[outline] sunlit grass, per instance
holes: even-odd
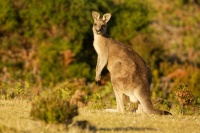
[[[82,110],[80,111],[80,115],[75,119],[79,120],[84,119],[88,120],[91,124],[95,125],[98,131],[103,132],[152,132],[167,132],[171,133],[180,132],[182,133],[191,132],[195,133],[200,131],[200,126],[199,128],[200,122],[200,116],[183,116],[181,115],[167,116],[149,115],[145,114],[125,113],[126,114],[115,113],[111,113],[100,111],[94,111]]]
[[[68,132],[72,133],[83,132],[97,132],[103,133],[112,132],[123,132],[127,133],[138,132],[161,133],[159,132],[166,133],[185,133],[189,132],[194,133],[198,133],[200,130],[200,115],[184,115],[162,116],[142,114],[137,114],[130,112],[124,114],[118,113],[111,113],[100,110],[79,109],[79,116],[75,117],[74,121],[80,121],[87,120],[93,128],[84,130],[71,126],[68,131],[64,124],[47,124],[39,120],[34,119],[30,116],[31,106],[31,102],[17,98],[12,100],[0,100],[0,132],[11,133],[17,132],[40,133],[57,133]]]
[[[51,133],[58,132],[66,132],[65,127],[65,125],[63,125],[45,124],[45,123],[38,120],[36,120],[31,117],[30,116],[31,106],[31,102],[26,100],[21,100],[23,99],[15,98],[17,99],[9,100],[0,100],[0,132],[6,132],[4,133],[15,132],[28,132],[32,133],[47,132],[53,132]]]

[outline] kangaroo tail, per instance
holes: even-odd
[[[173,115],[169,112],[164,110],[152,109],[152,110],[147,113],[153,114],[162,115]]]
[[[163,112],[162,115],[173,115],[171,113],[167,111],[164,111],[160,110]]]

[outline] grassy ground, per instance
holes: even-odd
[[[34,119],[30,117],[31,105],[31,103],[30,102],[25,100],[16,99],[14,100],[0,100],[0,133],[13,133],[17,132],[22,133],[47,133],[66,132],[65,127],[65,125],[51,124],[45,124],[45,123]]]
[[[80,112],[79,116],[75,117],[74,121],[80,121],[87,120],[90,124],[92,130],[81,130],[75,127],[71,126],[68,132],[76,133],[79,132],[96,132],[100,133],[113,132],[123,132],[128,133],[137,132],[162,133],[198,133],[200,130],[200,115],[183,116],[181,115],[165,116],[147,115],[143,114],[127,113],[123,114],[117,113],[110,113],[98,110],[79,109],[79,113]],[[57,133],[67,132],[65,125],[59,124],[46,124],[38,120],[34,120],[34,119],[30,117],[31,103],[25,100],[16,99],[14,100],[0,100],[0,132],[11,133],[17,132],[28,133]]]

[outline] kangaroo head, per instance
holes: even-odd
[[[97,12],[93,11],[92,14],[92,16],[94,20],[93,31],[95,34],[102,35],[106,33],[107,29],[107,23],[110,19],[111,18],[111,14],[109,13],[104,14],[102,18],[100,18],[100,14]]]

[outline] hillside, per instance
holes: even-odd
[[[72,1],[68,0],[51,1],[45,0],[41,1],[29,0],[8,0],[6,1],[0,1],[0,60],[0,96],[12,98],[16,95],[13,91],[32,92],[37,94],[45,90],[52,90],[61,84],[65,84],[65,87],[71,89],[70,96],[77,90],[83,90],[88,99],[83,99],[87,102],[93,98],[105,100],[102,96],[113,97],[112,88],[108,71],[103,71],[102,78],[102,86],[98,87],[94,87],[94,79],[97,56],[93,47],[93,36],[91,28],[93,23],[91,11],[95,10],[104,13],[108,12],[112,13],[112,17],[108,24],[108,32],[114,39],[129,45],[143,57],[151,69],[153,78],[151,89],[152,100],[165,99],[169,102],[176,104],[180,102],[177,97],[179,90],[183,93],[186,91],[188,95],[192,97],[190,104],[198,108],[200,103],[200,44],[200,6],[198,0],[178,0],[174,1],[168,0],[149,0],[141,1],[135,0],[129,1],[113,0],[101,1],[103,0],[91,1],[83,0],[80,2],[76,0]],[[188,99],[187,95],[181,99]],[[98,91],[99,95],[95,94]]]

